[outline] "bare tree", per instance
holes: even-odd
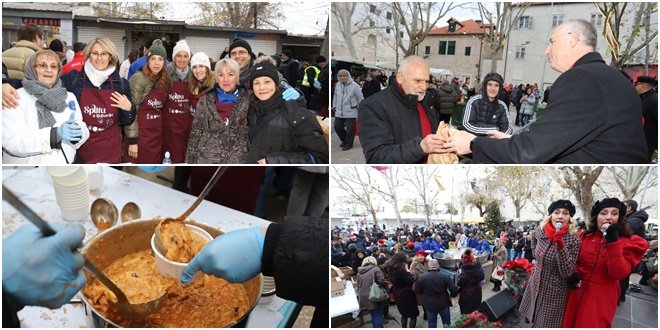
[[[535,178],[536,167],[521,167],[517,166],[513,167],[505,166],[496,167],[494,171],[494,180],[496,180],[502,188],[502,193],[511,200],[516,212],[515,217],[519,220],[521,211],[531,197],[532,189],[532,185],[530,184]]]
[[[349,51],[350,56],[357,59],[357,55],[352,37],[361,31],[378,29],[384,27],[375,25],[375,20],[369,10],[359,10],[356,12],[359,6],[369,6],[369,3],[351,2],[331,2],[331,12],[337,23],[337,28],[340,32]]]
[[[590,210],[594,203],[593,194],[593,187],[605,167],[599,166],[594,167],[590,166],[565,166],[563,167],[553,167],[549,169],[549,173],[553,176],[553,178],[562,188],[567,189],[574,195],[577,200],[579,208],[585,218],[589,216]]]
[[[349,167],[342,167],[340,173],[340,168],[336,167],[333,167],[333,174],[332,176],[337,186],[343,190],[352,197],[356,203],[362,206],[371,213],[375,226],[379,226],[376,214],[377,207],[374,205],[372,200],[377,191],[372,180],[370,171],[361,171],[355,166]]]
[[[646,59],[647,64],[650,57],[648,46],[658,35],[657,24],[653,30],[650,24],[650,15],[657,13],[657,2],[613,2],[611,3],[595,3],[596,7],[604,18],[603,30],[603,34],[611,52],[610,66],[617,69],[621,69],[623,65],[634,59],[637,53],[643,49],[647,48]],[[630,28],[626,27],[627,15],[631,13],[633,16]],[[626,31],[631,31],[628,35],[622,34],[622,27]],[[642,38],[642,31],[646,32]],[[632,7],[629,11],[625,9]],[[657,52],[657,41],[655,48]]]
[[[505,2],[485,3],[479,2],[478,6],[482,22],[487,22],[491,25],[488,28],[484,27],[484,41],[491,49],[492,56],[490,72],[497,72],[497,62],[502,51],[508,42],[511,29],[517,24],[519,19],[530,5],[530,3],[517,3]],[[486,6],[491,5],[495,7],[492,13]]]
[[[199,9],[201,13],[201,18],[192,24],[200,25],[241,28],[246,29],[267,29],[278,28],[275,19],[282,16],[279,3],[273,2],[196,2],[195,4]]]
[[[424,39],[428,36],[429,31],[435,27],[436,23],[450,11],[459,6],[455,4],[443,2],[394,2],[392,5],[394,10],[397,12],[404,29],[409,36],[408,45],[404,47],[402,39],[398,38],[398,47],[403,51],[406,56],[417,54],[418,45],[422,43]]]
[[[91,5],[97,16],[143,19],[157,20],[171,9],[170,4],[165,2],[92,2]]]
[[[436,185],[434,175],[438,168],[436,167],[428,167],[416,166],[414,167],[409,167],[405,168],[405,175],[403,176],[403,180],[410,183],[410,185],[414,188],[413,192],[417,194],[424,207],[425,215],[427,219],[427,226],[430,226],[430,217],[433,203],[439,193],[440,189],[436,189],[432,188]]]
[[[401,185],[399,177],[399,171],[400,167],[381,167],[379,168],[373,167],[383,175],[387,183],[387,190],[381,188],[378,184],[373,184],[377,192],[384,197],[385,201],[389,203],[393,206],[397,220],[397,227],[403,227],[402,219],[399,208],[399,204],[397,194],[397,190]]]

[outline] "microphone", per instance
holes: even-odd
[[[560,231],[563,226],[563,223],[556,222],[558,223],[555,224],[555,228],[557,232]]]
[[[601,229],[603,236],[606,236],[606,232],[609,227],[609,224],[605,223],[607,224],[603,224],[601,228]]]

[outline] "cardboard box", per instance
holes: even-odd
[[[337,277],[344,278],[345,275],[343,273],[341,269],[335,266],[331,266],[331,270],[330,277],[333,278]]]
[[[357,276],[352,276],[351,279],[351,281],[353,285],[353,286],[357,291]]]
[[[343,296],[345,294],[345,290],[343,289],[339,290],[331,291],[331,299],[332,297]]]
[[[348,280],[352,277],[350,276],[356,275],[356,274],[351,267],[346,266],[344,267],[340,267],[339,269],[342,273],[344,276],[341,278]]]
[[[331,291],[341,290],[345,289],[345,280],[342,279],[338,277],[336,277],[331,279]]]

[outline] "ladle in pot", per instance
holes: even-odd
[[[162,296],[147,302],[136,304],[130,303],[123,291],[119,288],[84,256],[84,262],[83,268],[113,292],[118,301],[108,300],[111,306],[116,309],[122,318],[132,320],[138,320],[146,317],[159,311],[162,307],[167,297],[167,292],[164,292]],[[3,185],[2,188],[2,198],[6,200],[27,219],[39,228],[45,237],[51,236],[56,234],[52,227],[21,201],[10,191]]]
[[[154,244],[159,253],[165,257],[166,253],[163,243],[161,239],[160,231],[160,227],[166,222],[171,221],[184,221],[197,207],[208,194],[215,185],[219,179],[226,171],[228,167],[218,167],[218,168],[212,177],[203,190],[192,205],[180,216],[176,218],[166,218],[162,220],[159,224],[156,229],[155,234]]]

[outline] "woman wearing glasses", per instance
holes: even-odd
[[[80,71],[74,70],[61,76],[61,86],[73,94],[80,105],[80,110],[85,126],[89,131],[89,140],[78,150],[76,162],[92,164],[97,163],[121,163],[121,144],[120,125],[129,125],[134,121],[136,112],[135,106],[131,100],[129,83],[119,76],[118,57],[115,45],[107,38],[103,37],[92,40],[83,51],[86,61]],[[20,81],[10,80],[14,87],[22,87]],[[12,89],[4,84],[3,88]]]
[[[89,137],[89,132],[84,124],[79,105],[72,93],[68,93],[62,86],[60,79],[61,65],[58,55],[49,50],[41,50],[32,55],[26,64],[25,77],[22,82],[23,87],[16,92],[19,97],[18,107],[14,109],[3,108],[2,114],[3,164],[64,164],[71,163],[75,157],[77,149],[84,145]]]

